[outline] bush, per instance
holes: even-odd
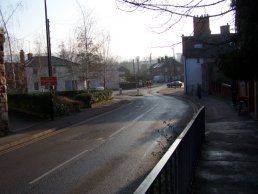
[[[92,105],[91,99],[91,95],[86,93],[81,93],[83,94],[78,94],[77,97],[76,95],[74,99],[80,101],[82,101],[84,105],[83,108],[91,108],[91,103]]]
[[[101,91],[93,90],[89,92],[91,93],[83,93],[76,96],[75,95],[75,99],[83,102],[85,108],[91,108],[91,105],[98,102],[105,101],[111,99],[112,95],[112,90],[105,90]]]
[[[65,115],[67,115],[73,112],[79,112],[81,108],[85,107],[84,106],[83,102],[75,100],[73,100],[67,97],[61,96],[56,96],[54,101],[55,113],[55,114],[60,116]]]

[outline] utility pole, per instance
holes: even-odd
[[[139,85],[139,56],[136,57],[137,69],[137,85]]]
[[[47,46],[48,58],[48,71],[49,77],[52,77],[52,69],[51,52],[50,36],[49,27],[49,20],[47,16],[47,7],[46,0],[44,0],[45,6],[45,13],[46,29]],[[50,83],[49,85],[49,89],[50,105],[50,118],[53,122],[54,118],[53,101],[53,87]]]
[[[176,72],[175,69],[175,57],[174,48],[172,48],[173,52],[173,60],[172,58],[173,62],[173,71],[174,69],[173,77],[173,81],[177,80],[175,78],[176,74],[175,76]]]

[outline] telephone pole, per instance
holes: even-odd
[[[51,51],[50,37],[49,26],[49,20],[47,16],[47,7],[46,0],[44,0],[45,6],[45,13],[46,29],[46,34],[47,44],[48,60],[48,71],[49,77],[52,77],[52,68]],[[53,87],[50,83],[49,85],[49,89],[50,105],[50,118],[53,122],[54,118],[53,101]]]

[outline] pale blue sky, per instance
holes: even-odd
[[[180,24],[171,31],[161,34],[152,33],[149,26],[154,26],[161,21],[154,19],[153,14],[146,12],[136,12],[128,13],[117,9],[115,0],[77,0],[83,5],[92,11],[92,15],[95,19],[98,33],[103,30],[110,33],[111,38],[110,49],[112,55],[120,57],[120,59],[131,59],[137,56],[146,57],[150,55],[155,56],[173,55],[173,50],[171,47],[161,48],[157,48],[157,47],[180,42],[182,34],[186,35],[190,35],[193,29],[192,25],[192,21],[190,18],[185,22]],[[17,50],[23,49],[27,52],[33,52],[33,47],[35,39],[41,35],[45,35],[45,25],[44,4],[44,0],[22,0],[23,7],[17,11],[8,25],[10,33],[12,34],[23,43],[18,46]],[[48,12],[48,17],[50,21],[52,51],[57,52],[57,45],[62,41],[66,41],[67,38],[74,35],[73,29],[77,26],[80,16],[80,12],[76,0],[47,0]],[[227,23],[232,24],[232,18],[228,16],[220,19],[210,19],[210,22],[212,33],[219,33],[219,26],[227,24]],[[9,7],[10,4],[15,5],[21,0],[0,0],[1,7],[4,13],[8,13]],[[181,46],[180,44],[174,48],[176,53],[181,52]]]

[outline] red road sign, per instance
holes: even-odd
[[[57,84],[57,77],[40,77],[40,81],[41,85],[52,85],[56,86]]]

